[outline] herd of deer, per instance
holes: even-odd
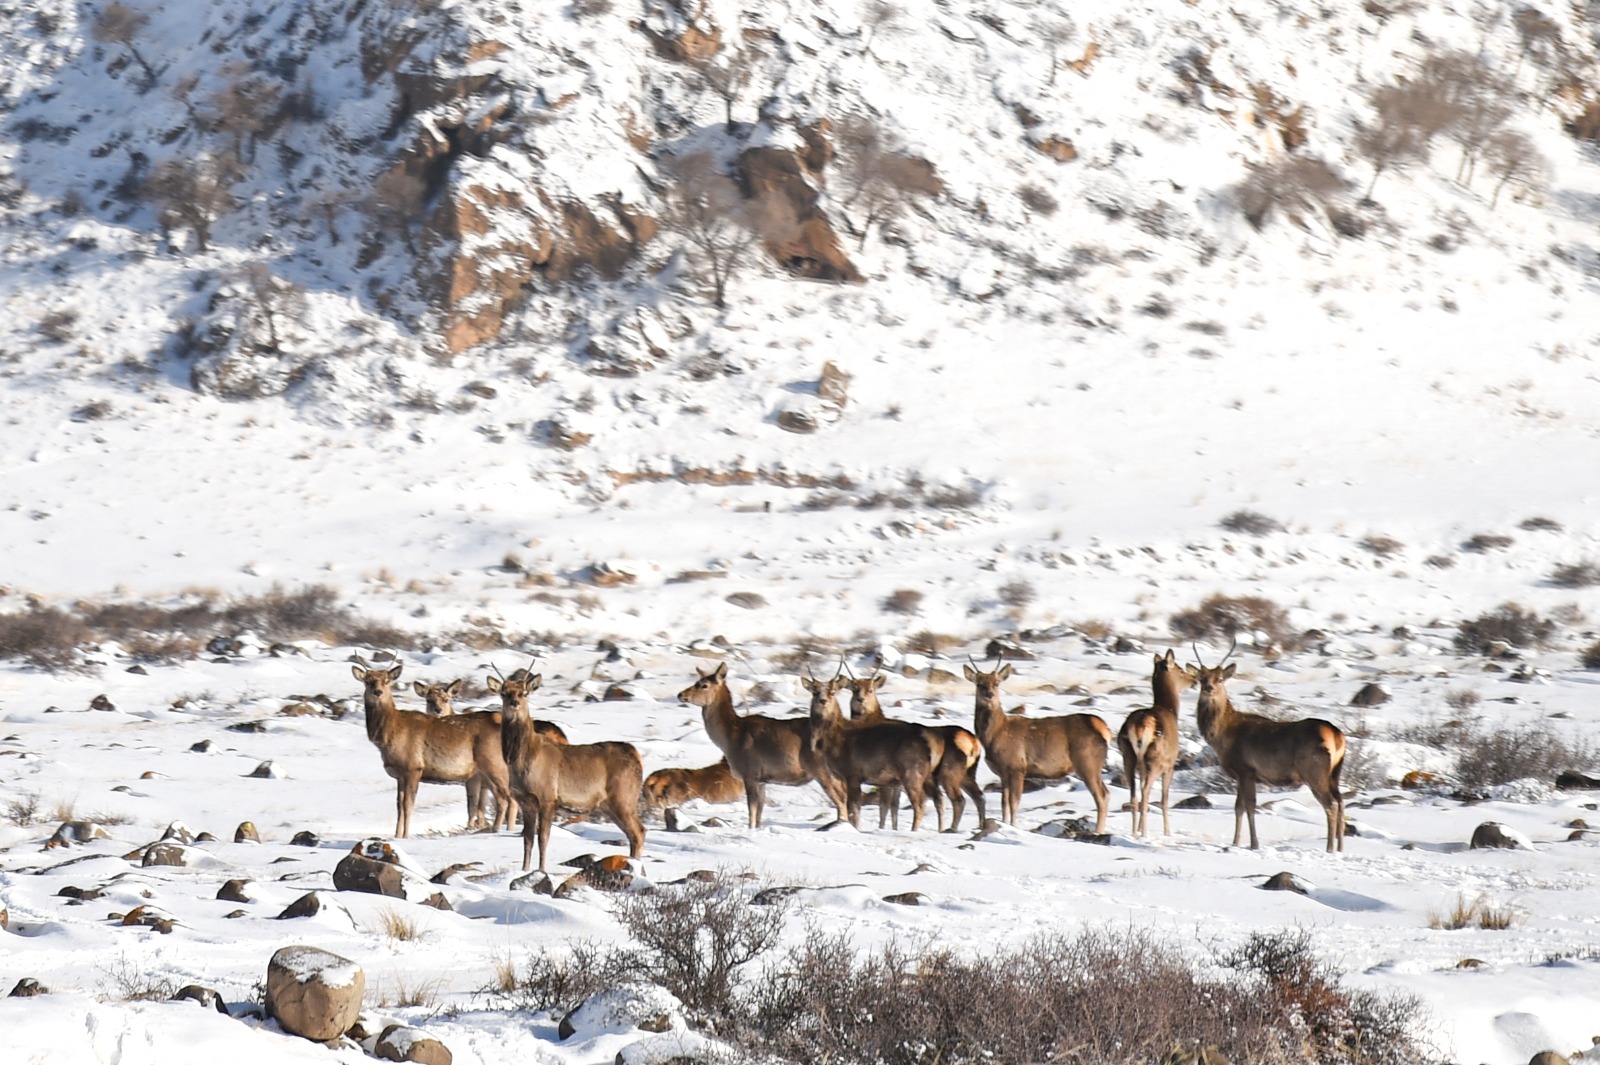
[[[470,828],[513,827],[521,811],[524,871],[530,868],[536,840],[543,870],[556,810],[605,813],[626,835],[631,858],[641,855],[645,833],[639,806],[672,807],[694,798],[723,803],[745,796],[750,827],[760,827],[767,784],[819,783],[841,819],[859,827],[863,785],[878,787],[880,829],[890,817],[897,829],[900,793],[911,802],[913,832],[921,826],[926,798],[932,797],[940,830],[955,831],[970,795],[983,822],[986,802],[975,775],[980,756],[1000,779],[1003,820],[1015,826],[1025,779],[1079,776],[1095,799],[1097,834],[1105,831],[1109,796],[1102,776],[1112,738],[1109,726],[1092,713],[1033,718],[1003,711],[1000,688],[1013,669],[1004,663],[988,673],[968,664],[963,673],[975,686],[974,732],[957,726],[930,726],[887,718],[876,697],[884,676],[802,679],[812,698],[807,717],[778,718],[735,712],[725,663],[699,677],[677,697],[701,708],[706,732],[725,758],[702,769],[663,769],[644,778],[639,752],[626,742],[571,744],[558,725],[531,718],[527,700],[543,678],[525,669],[489,677],[488,688],[501,696],[501,711],[454,713],[451,703],[463,684],[413,686],[427,702],[427,713],[398,710],[393,693],[403,665],[374,666],[358,657],[352,673],[362,683],[367,733],[396,785],[396,837],[407,837],[419,782],[465,784]],[[1179,695],[1198,682],[1197,723],[1225,773],[1237,781],[1235,847],[1248,820],[1251,849],[1257,848],[1256,785],[1307,785],[1327,814],[1327,851],[1343,850],[1344,814],[1339,782],[1346,748],[1340,729],[1321,719],[1277,721],[1233,709],[1224,687],[1236,666],[1180,666],[1171,651],[1154,658],[1153,706],[1130,713],[1116,738],[1132,800],[1134,834],[1145,835],[1153,782],[1160,778],[1163,833],[1171,834],[1167,800],[1178,755]],[[850,690],[850,719],[841,714],[838,692]]]

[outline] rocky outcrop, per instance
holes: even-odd
[[[792,275],[815,280],[859,282],[863,277],[842,250],[836,233],[818,203],[819,193],[809,180],[800,153],[785,149],[762,146],[747,148],[737,158],[737,176],[745,196],[754,203],[758,226],[766,251]],[[816,155],[816,149],[807,149],[807,155]]]

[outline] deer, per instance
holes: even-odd
[[[875,721],[845,722],[835,697],[846,682],[839,675],[824,682],[808,676],[802,679],[803,686],[812,694],[809,712],[811,748],[822,758],[822,771],[842,785],[845,805],[840,817],[859,829],[862,783],[892,787],[896,798],[903,787],[912,806],[912,832],[919,830],[924,814],[927,787],[945,752],[945,743],[919,725],[882,718]]]
[[[1132,711],[1125,720],[1117,736],[1132,808],[1133,834],[1137,837],[1146,837],[1148,812],[1154,781],[1158,778],[1163,782],[1160,803],[1163,822],[1163,836],[1170,836],[1169,804],[1171,783],[1178,755],[1180,694],[1195,683],[1197,674],[1179,665],[1173,652],[1169,649],[1165,656],[1155,655],[1152,676],[1153,706]]]
[[[919,726],[942,744],[942,752],[935,773],[936,788],[931,789],[940,831],[956,832],[965,808],[964,792],[973,798],[980,824],[987,817],[983,793],[976,781],[976,767],[982,755],[982,748],[974,733],[958,726]],[[885,681],[885,675],[880,672],[868,677],[849,676],[845,686],[851,692],[850,715],[853,722],[876,722],[889,720],[883,713],[877,693]],[[888,784],[879,787],[879,829],[883,828],[886,819],[892,818],[893,826],[898,829],[898,785]],[[948,795],[951,805],[951,819],[945,828],[943,797]]]
[[[1216,667],[1204,667],[1196,650],[1196,674],[1199,685],[1196,713],[1201,734],[1216,753],[1223,771],[1237,782],[1233,847],[1239,847],[1244,823],[1248,819],[1251,850],[1259,849],[1256,821],[1256,796],[1258,783],[1273,786],[1308,786],[1325,812],[1327,826],[1326,851],[1343,851],[1345,822],[1340,780],[1347,745],[1341,729],[1326,720],[1315,718],[1279,721],[1233,709],[1224,685],[1236,674],[1236,663],[1224,666],[1234,647]]]
[[[542,685],[542,676],[521,668],[506,677],[496,669],[486,685],[502,699],[499,743],[509,774],[510,792],[522,809],[523,871],[531,869],[533,848],[537,840],[540,872],[546,869],[549,837],[558,806],[581,812],[601,810],[621,829],[628,842],[630,858],[640,858],[646,833],[638,812],[643,782],[642,761],[636,748],[620,740],[578,745],[558,742],[539,730],[527,707],[528,696]]]
[[[412,686],[415,693],[424,699],[427,713],[436,716],[450,716],[454,715],[453,699],[459,695],[464,685],[464,680],[459,678],[447,684],[426,684],[421,681],[414,681]]]
[[[491,832],[510,822],[512,811],[507,769],[499,745],[500,715],[495,713],[472,713],[440,717],[396,708],[393,689],[404,668],[398,659],[388,668],[378,668],[357,656],[351,672],[362,686],[368,740],[378,747],[385,772],[396,781],[396,838],[407,838],[419,783],[464,783],[467,792],[469,828],[482,827],[485,788],[496,798],[497,810]]]
[[[775,718],[753,714],[742,716],[735,711],[727,682],[727,665],[724,661],[708,674],[696,668],[697,680],[678,694],[680,702],[701,707],[703,723],[711,740],[723,753],[734,775],[744,783],[749,828],[760,828],[765,802],[765,784],[801,785],[816,780],[839,811],[846,811],[843,787],[823,769],[821,754],[811,745],[811,722],[806,718]]]
[[[725,757],[714,764],[698,768],[666,768],[654,771],[645,778],[643,788],[646,805],[651,810],[662,809],[669,830],[676,830],[676,807],[697,798],[709,803],[727,803],[736,801],[744,792],[744,786],[734,775]]]
[[[1093,796],[1097,808],[1096,833],[1105,832],[1109,792],[1102,778],[1111,736],[1109,727],[1097,716],[1083,713],[1035,719],[1008,717],[1001,705],[1001,684],[1013,673],[1010,664],[999,664],[993,672],[983,672],[970,663],[963,667],[966,678],[975,684],[975,731],[983,746],[985,762],[1001,778],[1002,818],[1014,827],[1026,777],[1059,778],[1076,773]]]

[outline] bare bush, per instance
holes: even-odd
[[[725,128],[731,131],[734,125],[733,108],[748,89],[764,56],[760,50],[746,42],[736,49],[721,49],[715,56],[691,61],[689,65],[696,85],[702,90],[718,98],[723,104]]]
[[[1031,212],[1046,217],[1054,215],[1059,210],[1059,202],[1046,190],[1036,185],[1030,184],[1025,184],[1018,189],[1018,197]]]
[[[1468,688],[1457,688],[1447,692],[1445,696],[1446,705],[1460,712],[1469,710],[1477,706],[1481,700],[1481,696],[1477,690]]]
[[[530,956],[521,969],[508,961],[499,966],[495,984],[484,991],[502,996],[517,1010],[550,1011],[564,1015],[595,994],[635,977],[637,960],[632,951],[591,939],[572,939],[559,946],[543,946]]]
[[[398,235],[408,250],[415,252],[414,230],[425,214],[428,190],[426,182],[403,165],[397,165],[379,175],[373,183],[371,191],[362,204],[363,211],[373,223],[377,232]]]
[[[838,149],[833,183],[835,196],[845,211],[860,211],[861,219],[852,229],[862,247],[874,224],[880,226],[897,220],[919,197],[936,196],[945,190],[931,163],[904,153],[876,121],[854,115],[839,123],[835,138]]]
[[[256,144],[261,135],[274,129],[281,119],[284,103],[284,87],[282,83],[259,73],[248,72],[248,67],[245,72],[238,72],[211,96],[208,118],[213,129],[232,138],[234,155],[243,161],[253,158]]]
[[[166,240],[171,243],[173,230],[186,226],[194,235],[198,252],[209,250],[213,224],[237,208],[237,200],[232,190],[243,175],[238,159],[229,152],[162,161],[154,167],[144,185],[145,194],[157,210],[157,219]]]
[[[1491,199],[1491,209],[1497,204],[1499,196],[1506,187],[1511,186],[1525,193],[1536,193],[1548,183],[1549,169],[1544,156],[1535,149],[1532,139],[1520,131],[1501,130],[1492,133],[1483,142],[1482,153],[1486,167],[1497,180]]]
[[[137,42],[148,26],[149,16],[120,2],[114,0],[100,9],[91,27],[91,36],[98,42],[118,45],[126,50],[145,76],[145,83],[141,91],[148,91],[158,83],[159,75],[138,49]]]
[[[1541,646],[1555,633],[1555,623],[1518,604],[1508,602],[1475,618],[1459,622],[1453,643],[1456,650],[1464,654],[1486,654],[1502,643],[1517,648]]]
[[[1493,550],[1502,550],[1511,546],[1514,542],[1512,537],[1501,534],[1476,534],[1461,544],[1461,550],[1476,553],[1486,553]]]
[[[1543,722],[1486,729],[1469,727],[1458,730],[1452,744],[1457,757],[1453,774],[1459,785],[1470,792],[1525,779],[1536,779],[1552,785],[1560,772],[1578,767],[1588,767],[1600,754],[1591,744],[1565,738]]]
[[[1359,541],[1359,546],[1380,558],[1387,558],[1395,554],[1404,548],[1404,544],[1394,538],[1381,534],[1370,534]]]
[[[1553,519],[1542,516],[1534,516],[1521,521],[1518,527],[1527,531],[1538,531],[1559,532],[1563,530],[1561,523]]]
[[[93,639],[93,632],[79,617],[58,608],[31,604],[22,612],[0,615],[0,656],[23,659],[33,665],[48,669],[61,668],[75,663],[77,647]]]
[[[1592,670],[1600,670],[1600,641],[1596,641],[1585,648],[1580,657],[1580,662],[1585,669]]]
[[[1236,202],[1253,228],[1260,231],[1275,211],[1299,220],[1319,212],[1325,215],[1336,207],[1348,189],[1349,183],[1321,158],[1306,154],[1291,154],[1260,164],[1252,164],[1248,176],[1233,189]]]
[[[720,880],[660,886],[654,892],[624,895],[618,900],[617,917],[639,945],[639,967],[648,978],[673,993],[687,1008],[707,1016],[726,1016],[734,1009],[741,971],[774,949],[782,932],[782,904],[755,906],[737,885]]]
[[[1556,586],[1566,588],[1584,588],[1600,585],[1600,563],[1589,561],[1574,563],[1558,564],[1550,574],[1548,580]]]
[[[1273,1065],[1310,1060],[1359,1060],[1373,1065],[1414,1061],[1425,1055],[1414,1031],[1416,1001],[1345,989],[1338,971],[1316,962],[1304,937],[1280,950],[1272,946],[1289,933],[1264,934],[1261,942],[1226,958],[1242,975],[1224,978],[1144,930],[1045,936],[1012,951],[989,951],[969,959],[946,947],[915,951],[893,943],[859,955],[845,937],[812,929],[805,942],[769,969],[750,1006],[751,1042],[782,1061],[868,1061],[891,1065],[968,1065],[996,1061],[1068,1061],[1091,1065],[1157,1060],[1175,1044],[1196,1041],[1217,1046],[1233,1060]]]
[[[895,590],[882,601],[882,608],[887,611],[904,615],[917,614],[925,595],[920,591],[913,589],[903,588]]]
[[[1286,528],[1281,522],[1262,513],[1246,509],[1236,511],[1226,516],[1219,522],[1219,526],[1229,532],[1259,537],[1282,531]]]
[[[1244,634],[1261,633],[1272,643],[1288,648],[1293,647],[1297,641],[1289,626],[1287,612],[1267,598],[1252,596],[1228,596],[1218,593],[1206,598],[1197,608],[1175,614],[1169,620],[1169,626],[1176,636],[1190,640],[1209,640],[1215,638],[1232,638]]]
[[[5,816],[12,825],[19,827],[28,827],[39,821],[39,795],[35,791],[11,797],[7,802]]]
[[[1015,580],[1002,585],[999,589],[999,598],[1001,602],[1010,607],[1021,608],[1030,604],[1037,598],[1037,592],[1033,585],[1025,580]]]

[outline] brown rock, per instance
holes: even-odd
[[[338,1037],[350,1029],[359,1015],[365,988],[364,974],[360,966],[347,959],[312,946],[297,945],[280,949],[272,956],[267,973],[265,1001],[267,1014],[276,1019],[285,1030],[315,1041],[327,1041]]]
[[[1491,821],[1480,824],[1474,831],[1470,841],[1469,849],[1522,849],[1522,844],[1514,837],[1505,833],[1505,825]]]
[[[280,913],[276,919],[282,920],[314,916],[321,911],[322,903],[320,895],[316,892],[309,892],[293,902]]]
[[[450,1051],[441,1042],[418,1029],[399,1024],[391,1024],[382,1031],[374,1047],[374,1054],[378,1059],[401,1062],[414,1062],[423,1065],[451,1065],[453,1059]]]
[[[172,917],[152,907],[142,905],[135,908],[120,919],[120,925],[127,927],[150,927],[162,934],[171,934],[175,923]]]
[[[792,150],[764,146],[745,149],[737,159],[739,184],[762,218],[781,219],[783,223],[770,226],[763,242],[769,254],[792,275],[817,280],[860,282],[863,277],[844,253],[837,236],[819,204],[819,194],[807,179],[799,156]]]
[[[1350,705],[1358,707],[1371,707],[1381,705],[1390,701],[1390,693],[1381,685],[1375,682],[1370,682],[1363,685],[1355,694],[1350,701]]]
[[[1307,889],[1292,873],[1286,871],[1275,874],[1261,885],[1262,889],[1269,890],[1290,891],[1304,895],[1309,893]]]
[[[234,842],[238,843],[245,842],[251,842],[260,843],[260,838],[256,827],[253,822],[246,820],[237,826],[234,836]]]
[[[927,897],[919,892],[911,891],[891,895],[883,897],[883,901],[892,904],[908,906],[921,906]]]
[[[1572,1065],[1566,1056],[1552,1050],[1546,1050],[1536,1054],[1529,1060],[1529,1065]]]
[[[168,841],[162,841],[150,845],[144,851],[141,861],[142,867],[163,866],[184,867],[190,864],[195,853],[194,849],[179,843]]]
[[[13,987],[8,997],[31,997],[50,993],[49,989],[33,977],[23,977]]]
[[[217,893],[216,898],[221,901],[229,901],[247,903],[254,901],[247,893],[245,889],[249,881],[245,879],[230,879],[224,883]]]
[[[190,1000],[195,1001],[203,1007],[212,1008],[225,1015],[229,1013],[228,1009],[220,994],[213,989],[194,984],[190,984],[180,989],[172,996],[171,1001]]]
[[[442,892],[435,892],[422,901],[421,905],[428,906],[440,910],[453,912],[453,908],[448,899]]]
[[[406,898],[401,869],[396,865],[355,854],[348,854],[338,863],[333,871],[333,884],[336,890],[373,893],[402,899]]]
[[[1078,157],[1078,153],[1073,143],[1070,139],[1053,136],[1049,136],[1035,140],[1030,139],[1031,146],[1037,151],[1051,159],[1062,163],[1074,161]]]

